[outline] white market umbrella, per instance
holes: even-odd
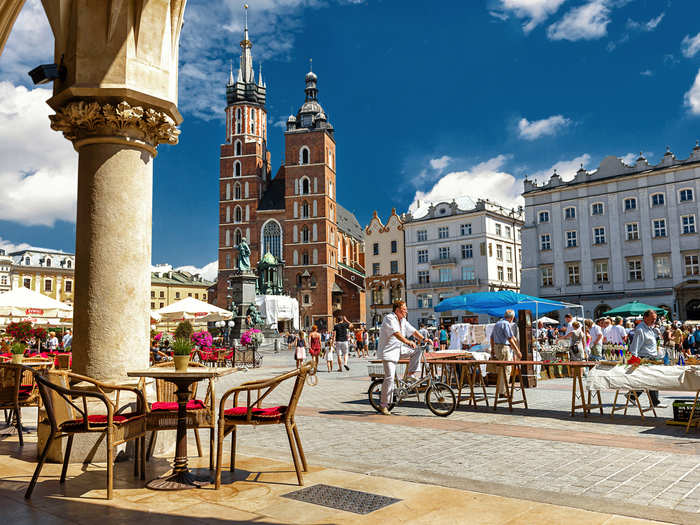
[[[155,311],[151,310],[150,312],[150,316],[151,324],[155,324],[161,321],[162,320],[162,316],[158,313]]]
[[[72,317],[72,306],[66,304],[24,287],[20,287],[4,293],[0,294],[0,317],[63,318]]]
[[[197,320],[195,321],[212,322],[232,319],[232,312],[207,303],[191,297],[188,297],[169,305],[154,312],[161,316],[161,321]]]
[[[559,321],[556,320],[545,316],[541,317],[542,318],[537,319],[536,323],[542,322],[544,324],[549,324],[558,325]]]

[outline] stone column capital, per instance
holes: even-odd
[[[161,110],[145,106],[134,106],[123,100],[115,104],[89,99],[69,102],[57,110],[55,115],[49,115],[52,129],[63,132],[65,138],[72,141],[77,150],[84,144],[97,143],[118,143],[132,145],[146,149],[155,156],[155,147],[160,143],[177,144],[180,131],[171,117]]]

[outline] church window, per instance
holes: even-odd
[[[301,211],[302,209],[302,218],[308,218],[309,216],[309,205],[307,201],[303,201],[302,204]]]
[[[309,177],[303,177],[300,181],[300,194],[301,194],[305,195],[310,193],[310,182],[308,178]]]
[[[245,212],[245,218],[246,222],[250,221],[250,206],[248,205],[246,205]]]
[[[293,242],[296,243],[298,242],[298,229],[297,225],[294,225],[293,228]]]
[[[225,196],[225,200],[230,200],[231,196],[231,188],[230,183],[227,183],[226,185]]]
[[[317,241],[318,233],[317,224],[313,224],[312,227],[312,239],[314,242]]]
[[[318,215],[317,208],[317,201],[313,201],[312,206],[312,216],[315,217]]]
[[[230,230],[226,230],[225,233],[225,246],[230,246]]]
[[[240,161],[236,161],[234,164],[234,177],[240,177],[241,175],[241,165]]]
[[[236,140],[235,145],[235,155],[238,156],[242,155],[242,144],[240,140]]]
[[[313,264],[318,264],[318,251],[319,250],[315,249],[313,251],[313,259],[312,257]]]
[[[310,152],[308,147],[304,146],[300,149],[299,158],[299,164],[309,164],[310,160]]]
[[[263,252],[266,253],[268,252],[279,259],[281,259],[281,228],[278,222],[272,220],[267,222],[263,228]]]
[[[249,197],[249,183],[247,182],[245,182],[245,186],[244,197],[247,198]]]
[[[329,182],[329,197],[332,198],[333,198],[333,183],[331,182]]]
[[[234,233],[234,245],[237,246],[241,243],[242,238],[242,234],[240,229],[236,229]]]
[[[298,202],[295,201],[293,204],[293,217],[296,218],[298,217]]]
[[[251,118],[250,126],[250,130],[251,134],[255,134],[255,109],[251,109],[250,112],[250,120]]]
[[[298,254],[297,250],[294,250],[293,255],[293,265],[297,265],[299,264],[298,259]],[[299,277],[299,284],[300,282],[300,275]]]
[[[316,193],[318,192],[318,178],[316,177],[314,177],[313,182],[313,192]]]
[[[332,170],[333,166],[333,154],[331,150],[329,148],[328,153],[328,165]]]
[[[336,220],[333,218],[335,217],[334,210],[333,206],[331,206],[330,211],[330,220],[332,221]]]
[[[227,254],[225,257],[225,266],[226,268],[230,268],[231,266],[231,259],[230,254]]]
[[[301,242],[304,243],[308,243],[309,241],[309,230],[307,226],[302,227],[301,236]]]
[[[228,223],[230,222],[231,218],[231,214],[230,212],[231,210],[229,206],[227,206],[226,209],[226,218],[225,222]]]
[[[242,222],[243,218],[242,209],[239,205],[235,207],[234,216],[234,222],[238,223]]]
[[[235,183],[234,188],[234,200],[240,200],[241,198],[241,187],[239,183]]]
[[[242,120],[241,109],[237,107],[236,114],[236,134],[240,134],[241,132],[241,124]]]
[[[304,265],[308,265],[309,263],[309,256],[308,252],[304,251],[302,254],[302,264]]]

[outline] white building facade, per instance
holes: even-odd
[[[403,215],[404,223],[408,318],[411,323],[438,324],[451,324],[457,322],[483,322],[490,318],[486,315],[479,315],[463,311],[433,312],[439,302],[448,297],[482,291],[496,291],[506,289],[518,291],[520,287],[522,210],[509,210],[491,202],[480,200],[475,203],[466,197],[452,201],[420,206],[414,213]]]
[[[4,250],[0,248],[0,293],[2,293],[10,290],[12,286],[11,279],[11,270],[13,262],[12,257],[8,256]]]
[[[659,164],[651,166],[641,154],[632,167],[613,156],[605,157],[597,170],[589,172],[581,168],[572,181],[565,182],[555,173],[545,185],[539,185],[526,179],[523,195],[525,199],[525,224],[523,228],[523,293],[584,305],[585,317],[596,318],[609,309],[636,300],[672,311],[675,319],[700,319],[700,244],[697,221],[700,214],[698,203],[698,178],[700,174],[700,147],[696,146],[688,159],[679,160],[668,150]]]

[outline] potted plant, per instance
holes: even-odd
[[[193,346],[189,338],[176,338],[173,343],[172,346],[176,371],[186,371],[188,366],[191,352]]]
[[[12,363],[21,364],[23,359],[24,354],[26,349],[26,345],[21,342],[16,342],[11,345],[10,349],[12,356],[12,360],[11,358]]]

